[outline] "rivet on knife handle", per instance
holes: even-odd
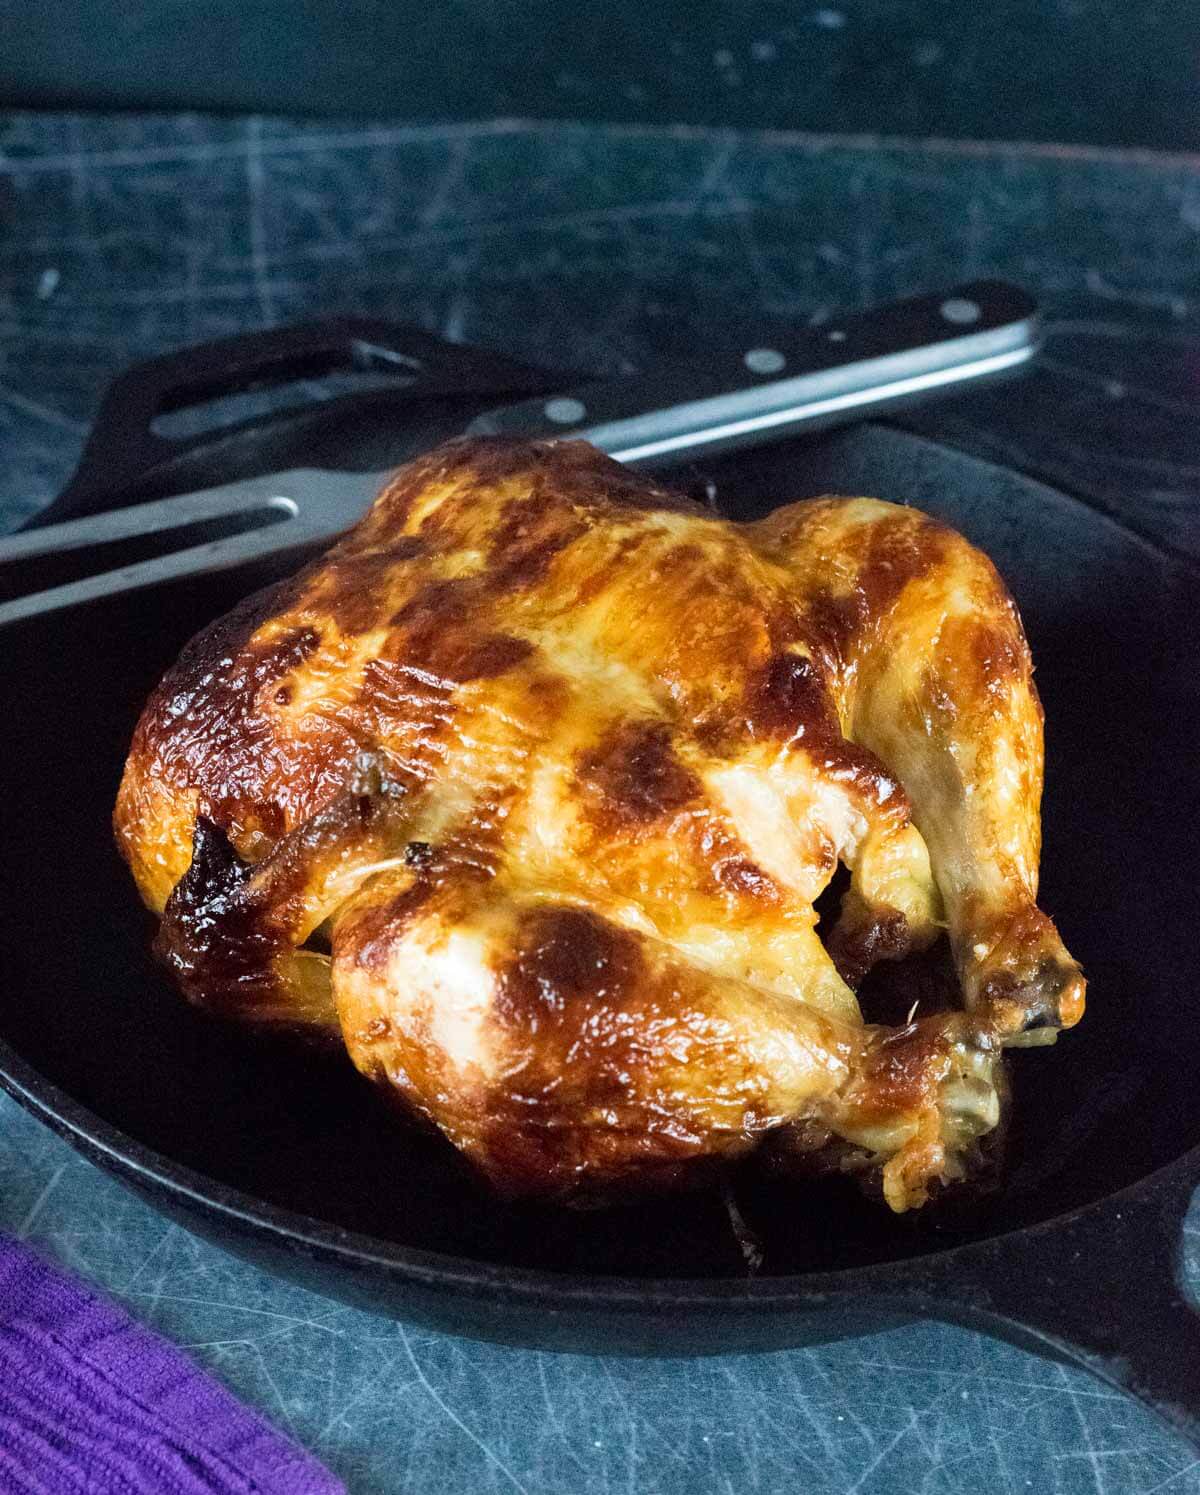
[[[1031,359],[1038,347],[1037,305],[1024,292],[999,282],[979,281],[934,296],[920,297],[800,330],[776,325],[768,342],[759,337],[742,349],[716,352],[692,364],[674,364],[623,379],[587,386],[483,414],[468,429],[471,434],[570,436],[585,439],[623,461],[664,467],[706,453],[761,443],[801,429],[814,429],[1011,369]]]

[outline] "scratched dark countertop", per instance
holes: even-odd
[[[0,115],[0,528],[11,527],[50,499],[69,476],[107,380],[132,361],[207,338],[338,310],[384,316],[553,365],[611,373],[703,346],[708,327],[757,310],[804,320],[989,273],[1020,280],[1040,295],[1050,316],[1046,354],[1021,400],[980,392],[923,415],[923,429],[1081,493],[1176,551],[1200,556],[1200,160],[1143,153],[621,127],[504,123],[445,126],[290,124],[272,119]],[[958,1328],[928,1323],[814,1349],[683,1362],[554,1356],[476,1344],[378,1319],[274,1280],[172,1226],[0,1097],[0,1227],[28,1238],[180,1344],[332,1466],[355,1491],[696,1492],[898,1495],[902,1492],[1200,1493],[1200,1459],[1146,1410],[1086,1376]],[[1189,1283],[1200,1289],[1200,1218],[1194,1205],[1184,1249]]]

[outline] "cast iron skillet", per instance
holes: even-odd
[[[187,1227],[319,1291],[464,1334],[567,1350],[678,1353],[785,1347],[877,1328],[915,1314],[957,1321],[1076,1362],[1141,1397],[1200,1446],[1200,1323],[1178,1286],[1181,1221],[1200,1174],[1200,1033],[1193,974],[1197,858],[1196,669],[1190,646],[1196,575],[1182,562],[1073,498],[894,428],[869,427],[714,462],[702,475],[730,516],[751,517],[779,501],[822,491],[869,492],[916,502],[959,527],[994,558],[1020,600],[1049,720],[1043,900],[1089,973],[1091,1005],[1084,1024],[1053,1049],[1018,1055],[1009,1173],[998,1195],[950,1213],[897,1219],[845,1189],[794,1188],[749,1168],[737,1184],[740,1208],[766,1248],[763,1270],[749,1278],[720,1197],[706,1193],[587,1215],[496,1203],[476,1187],[448,1146],[398,1121],[346,1064],[217,1026],[178,1001],[148,959],[150,928],[111,844],[108,817],[133,722],[150,687],[192,632],[272,574],[264,570],[191,581],[12,627],[0,651],[0,794],[8,826],[0,883],[4,920],[0,1082],[38,1117]],[[299,464],[378,469],[455,432],[479,409],[563,383],[539,371],[381,323],[336,322],[222,342],[142,366],[113,386],[76,477],[42,522]],[[347,368],[404,368],[409,386],[355,394],[176,441],[151,433],[152,419],[216,393]]]

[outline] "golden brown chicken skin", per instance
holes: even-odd
[[[805,1152],[880,1176],[887,1203],[902,1211],[963,1174],[999,1116],[1000,1050],[1049,1040],[1083,1013],[1084,980],[1037,901],[1043,752],[1041,712],[1018,612],[991,563],[954,532],[917,511],[868,499],[816,498],[743,526],[719,519],[581,444],[460,439],[401,469],[357,527],[300,575],[251,599],[196,638],[153,694],[137,727],[115,813],[116,835],[148,906],[163,914],[158,947],[189,1000],[245,1021],[312,1026],[339,1035],[355,1065],[440,1128],[500,1190],[568,1198],[683,1181],[777,1133]],[[874,964],[925,947],[947,930],[963,1006],[888,1029],[863,1023],[854,988]],[[852,875],[836,926],[822,940],[813,903],[842,863]]]

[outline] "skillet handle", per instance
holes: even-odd
[[[313,465],[372,468],[393,465],[372,450],[362,430],[415,426],[417,447],[459,430],[480,408],[507,398],[546,394],[564,379],[489,350],[451,344],[414,327],[375,319],[338,317],[219,339],[145,361],[120,374],[107,389],[76,471],[61,495],[28,524],[35,528],[226,481],[295,467],[299,447],[313,454]],[[316,395],[284,407],[192,435],[170,436],[154,429],[156,418],[225,396],[344,373],[387,373],[391,386],[329,398]]]
[[[923,1302],[924,1312],[984,1330],[1032,1351],[1084,1367],[1106,1383],[1133,1394],[1200,1450],[1200,1313],[1182,1285],[1184,1222],[1200,1176],[1200,1157],[1188,1156],[1125,1193],[1063,1221],[1023,1230],[953,1254],[957,1264]]]

